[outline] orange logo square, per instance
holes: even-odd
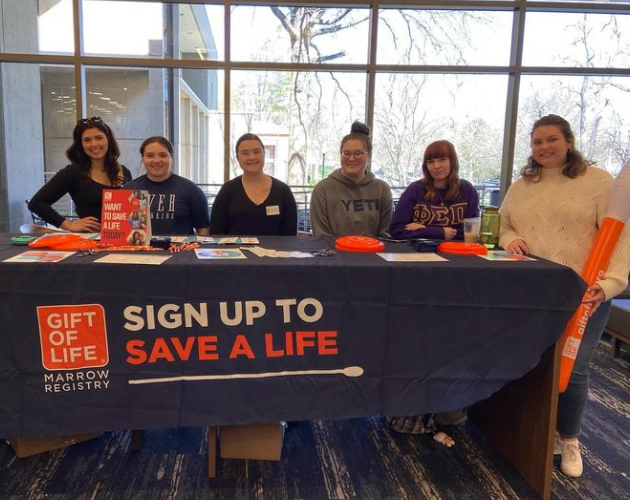
[[[104,309],[100,304],[87,304],[83,305],[39,306],[37,310],[43,366],[48,370],[73,370],[85,368],[105,366],[108,362],[108,348]]]

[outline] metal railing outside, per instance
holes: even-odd
[[[298,231],[311,232],[310,209],[310,199],[314,186],[306,185],[290,185],[297,204],[298,226]],[[479,194],[480,203],[482,206],[498,206],[499,194],[499,186],[495,183],[474,185]],[[76,218],[76,213],[73,201],[67,193],[52,206],[56,211],[62,215],[69,218]],[[211,211],[214,200],[222,184],[198,184],[207,196],[209,212]],[[395,207],[406,186],[391,186]],[[33,213],[33,224],[45,226],[45,222]],[[44,175],[44,182],[47,182],[56,172],[46,172]]]
[[[75,207],[72,199],[69,194],[65,194],[56,202],[52,206],[59,214],[71,220],[73,220],[77,218]],[[45,227],[47,223],[37,215],[31,211],[32,220],[33,224]],[[44,183],[48,182],[57,172],[44,172]],[[28,199],[24,201],[28,204],[29,200]]]

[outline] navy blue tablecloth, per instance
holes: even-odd
[[[446,256],[447,262],[390,263],[373,254],[338,253],[331,257],[272,259],[246,252],[243,260],[198,260],[193,252],[177,253],[160,266],[95,263],[101,256],[72,256],[58,263],[0,263],[0,436],[31,436],[134,428],[262,422],[284,420],[347,418],[375,414],[402,415],[456,409],[483,399],[535,367],[544,351],[558,339],[586,287],[571,269],[539,259],[531,262],[490,262],[475,256]],[[315,238],[259,237],[264,248],[307,251],[332,247],[332,240]],[[26,249],[9,245],[8,235],[0,235],[0,262]],[[413,252],[407,244],[388,244],[387,252]]]

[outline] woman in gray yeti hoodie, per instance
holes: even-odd
[[[392,195],[389,186],[367,170],[372,151],[372,146],[369,127],[359,122],[353,122],[351,132],[342,139],[340,150],[341,154],[341,168],[335,170],[328,177],[317,184],[313,190],[310,209],[312,227],[314,236],[341,236],[356,235],[374,237],[387,237],[392,211]]]

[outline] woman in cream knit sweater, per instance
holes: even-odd
[[[580,275],[600,226],[607,214],[609,197],[613,179],[609,173],[596,167],[576,150],[574,136],[567,121],[557,115],[548,115],[535,122],[531,133],[532,153],[527,164],[521,171],[521,178],[511,186],[501,208],[502,215],[500,245],[510,253],[535,255],[570,267]],[[630,261],[630,236],[626,227],[618,242],[606,274],[586,291],[583,302],[592,304],[591,316],[583,338],[567,390],[560,395],[558,410],[556,452],[562,455],[561,469],[567,476],[580,477],[583,469],[578,440],[585,407],[588,400],[589,366],[593,353],[606,324],[610,310],[610,300],[627,286]]]

